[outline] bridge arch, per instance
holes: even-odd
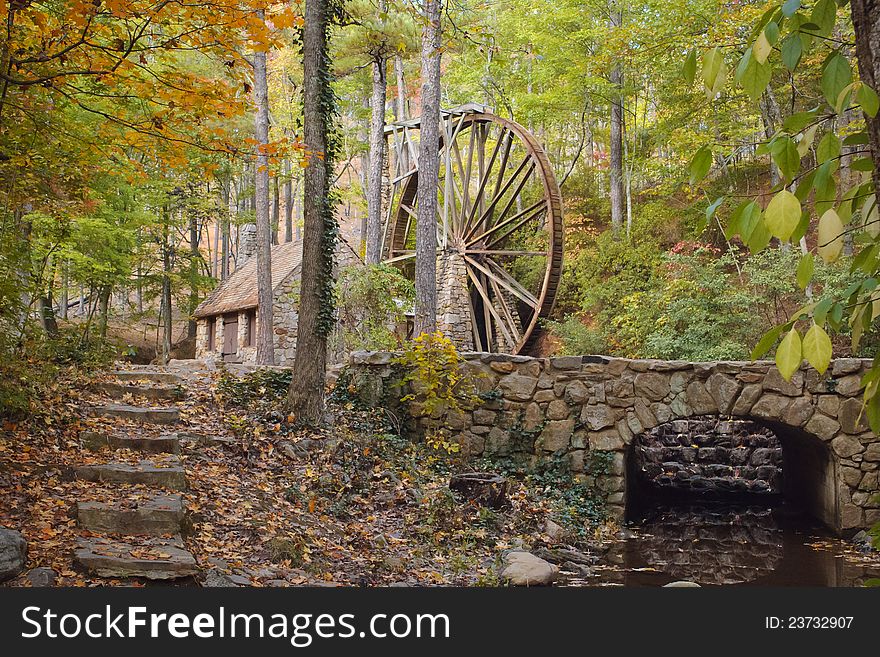
[[[841,533],[837,477],[838,459],[828,444],[801,428],[744,414],[740,415],[691,415],[644,427],[644,432],[635,436],[625,450],[626,517],[637,515],[641,507],[650,505],[659,491],[677,495],[688,489],[694,496],[736,496],[744,498],[779,497],[836,531]]]

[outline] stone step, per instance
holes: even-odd
[[[171,372],[164,372],[152,370],[119,370],[110,373],[119,381],[126,382],[151,381],[149,382],[176,384],[182,381],[181,377]]]
[[[174,407],[166,407],[156,408],[142,407],[123,404],[108,404],[91,407],[92,414],[99,416],[134,420],[145,423],[166,424],[171,424],[179,421],[179,410]]]
[[[166,488],[172,490],[185,490],[187,485],[183,468],[177,458],[159,463],[149,461],[142,461],[136,465],[130,465],[126,463],[110,463],[91,465],[85,465],[75,468],[75,475],[82,480],[114,483],[141,484],[149,486]]]
[[[79,538],[74,560],[89,571],[101,577],[116,578],[141,577],[154,580],[163,580],[176,579],[195,575],[199,571],[196,561],[190,552],[185,549],[182,539],[178,537],[170,538],[147,538],[127,537],[124,541],[101,537]]]
[[[156,535],[180,533],[184,515],[183,499],[178,495],[159,495],[141,500],[127,500],[111,503],[92,501],[77,501],[77,518],[80,526],[92,532],[134,535]]]
[[[84,448],[94,451],[98,451],[106,447],[113,449],[127,449],[149,453],[179,453],[180,447],[179,435],[175,433],[162,435],[157,437],[143,436],[116,435],[92,431],[82,431],[79,436]]]
[[[164,400],[177,401],[182,400],[185,396],[185,392],[182,388],[175,386],[145,386],[107,381],[94,384],[93,388],[98,391],[116,398],[121,398],[127,395],[155,400]]]

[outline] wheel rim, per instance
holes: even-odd
[[[554,304],[562,263],[563,235],[561,195],[546,154],[532,135],[521,125],[485,112],[448,117],[441,130],[437,225],[439,327],[452,334],[459,347],[489,352],[526,353],[533,347],[540,319],[548,317]],[[385,229],[385,262],[394,263],[413,279],[418,174],[417,170],[404,177],[392,192],[392,203]],[[446,321],[454,317],[458,325]]]

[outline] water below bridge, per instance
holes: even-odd
[[[604,565],[598,566],[588,580],[569,579],[569,584],[596,585],[655,586],[683,580],[709,585],[810,586],[822,587],[860,586],[872,578],[880,578],[880,554],[862,551],[858,544],[840,539],[808,516],[792,511],[784,502],[765,500],[760,503],[713,501],[690,501],[666,502],[644,509],[630,523],[631,537],[611,550]]]

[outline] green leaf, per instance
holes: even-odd
[[[865,411],[869,426],[876,433],[880,433],[880,395],[875,394],[866,401]],[[873,578],[865,581],[865,586],[874,587],[880,587],[880,578]],[[876,538],[875,543],[876,546]]]
[[[766,62],[760,64],[755,57],[751,57],[747,51],[737,71],[737,81],[753,102],[756,102],[760,98],[770,81],[772,72],[770,64]]]
[[[802,347],[804,357],[820,374],[824,374],[830,363],[832,355],[832,343],[830,338],[824,329],[819,325],[814,323],[806,333],[803,338]]]
[[[801,0],[787,0],[783,3],[781,11],[784,17],[790,17],[800,8],[801,4]]]
[[[853,82],[843,88],[838,95],[837,101],[834,105],[835,112],[839,114],[850,107],[852,100],[853,92],[857,85],[857,83]]]
[[[727,74],[727,70],[723,54],[718,46],[703,54],[703,60],[702,75],[708,98],[713,99],[723,87],[725,83]]]
[[[836,183],[834,178],[829,175],[824,178],[823,184],[816,183],[814,199],[815,210],[817,214],[823,213],[832,208],[836,202]]]
[[[786,381],[790,381],[794,373],[800,368],[802,360],[802,344],[800,336],[796,328],[792,327],[782,340],[776,350],[775,361],[781,375]]]
[[[799,34],[795,32],[790,34],[784,38],[780,46],[782,61],[786,68],[790,71],[794,71],[797,67],[802,56],[803,50],[802,41]]]
[[[843,317],[843,306],[839,303],[835,303],[832,307],[830,312],[829,321],[834,329],[839,330]]]
[[[836,107],[840,94],[852,82],[852,71],[849,62],[838,51],[833,51],[826,59],[824,63],[821,79],[821,87],[826,100],[832,107]]]
[[[688,54],[683,65],[682,71],[682,75],[689,85],[692,85],[695,79],[697,64],[697,54],[696,49],[691,49]]]
[[[782,190],[771,200],[764,212],[764,222],[770,234],[784,241],[788,240],[797,227],[801,217],[801,203],[790,191]]]
[[[808,209],[804,208],[802,212],[800,220],[797,227],[790,237],[790,241],[793,243],[797,243],[805,236],[809,229],[811,216]]]
[[[750,360],[756,360],[768,352],[769,350],[775,343],[785,328],[785,325],[780,325],[772,328],[763,335],[750,354]]]
[[[869,139],[867,134],[865,131],[862,131],[851,134],[844,138],[843,143],[844,146],[851,146],[864,145],[869,143]]]
[[[844,229],[843,225],[838,215],[833,209],[829,209],[820,218],[817,231],[817,250],[823,261],[827,263],[834,262],[839,256],[843,248],[843,238],[842,236]]]
[[[735,235],[740,234],[742,227],[742,217],[743,211],[748,204],[748,202],[742,202],[733,210],[725,227],[724,228],[724,235],[727,240],[732,239]]]
[[[873,160],[869,157],[865,157],[852,161],[850,164],[850,168],[859,171],[868,172],[873,170],[874,166]]]
[[[725,201],[725,197],[722,196],[717,198],[714,202],[707,207],[705,214],[706,219],[707,223],[711,220],[719,206]]]
[[[765,34],[768,41],[771,45],[775,45],[778,41],[780,30],[779,24],[775,21],[769,21],[765,27],[763,33]]]
[[[880,109],[880,101],[876,92],[864,83],[860,84],[856,97],[857,101],[861,106],[863,110],[870,118],[874,118]]]
[[[768,246],[772,236],[764,221],[758,221],[751,233],[749,237],[747,245],[750,251],[754,253],[758,253]]]
[[[832,132],[828,132],[821,139],[817,148],[817,161],[821,163],[839,157],[841,150],[840,139]]]
[[[704,145],[696,152],[689,166],[690,176],[690,184],[693,185],[702,180],[710,170],[713,158],[712,151],[709,145]]]
[[[814,7],[809,20],[814,24],[818,26],[820,33],[824,36],[830,36],[836,21],[836,15],[837,5],[835,0],[819,0]]]
[[[803,205],[812,190],[816,174],[816,169],[810,171],[800,179],[794,194]]]
[[[756,228],[762,224],[761,219],[762,212],[760,206],[754,201],[747,202],[741,214],[739,222],[739,234],[743,241],[748,244]]]
[[[800,156],[797,148],[793,140],[790,137],[785,136],[775,139],[771,147],[771,156],[786,179],[790,181],[800,168]]]
[[[825,323],[825,318],[833,303],[833,299],[825,296],[815,307],[813,313],[814,321],[821,325]]]
[[[801,289],[806,289],[812,278],[814,271],[814,256],[810,253],[805,253],[800,260],[796,272],[797,283]]]
[[[783,122],[783,129],[792,134],[800,132],[815,119],[818,109],[813,109],[813,110],[795,113],[786,118]]]

